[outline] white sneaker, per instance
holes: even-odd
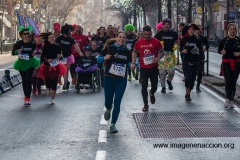
[[[230,101],[230,108],[234,108],[235,106],[234,107],[234,102],[232,101]]]
[[[88,84],[83,85],[88,88],[91,86]]]
[[[55,104],[55,100],[51,98],[50,103],[50,104],[54,105],[52,104]]]
[[[78,86],[83,87],[84,85],[82,83]]]
[[[224,104],[224,107],[227,109],[231,108],[230,107],[230,102],[227,98]]]
[[[46,95],[49,96],[50,92],[50,91],[47,87],[46,89]]]

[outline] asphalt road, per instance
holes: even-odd
[[[43,89],[43,95],[31,96],[32,105],[28,107],[23,106],[23,97],[21,85],[17,86],[4,94],[0,95],[0,106],[1,110],[0,115],[0,159],[5,160],[43,160],[47,159],[60,160],[119,160],[163,160],[190,160],[194,159],[201,160],[209,160],[224,159],[235,160],[239,158],[239,154],[240,138],[149,138],[145,139],[140,137],[135,121],[132,114],[135,113],[142,113],[143,104],[141,94],[141,87],[136,80],[128,83],[121,105],[121,112],[118,121],[116,125],[119,131],[118,135],[109,133],[109,123],[102,119],[104,111],[104,98],[103,91],[91,93],[85,91],[78,94],[75,90],[73,85],[68,92],[62,92],[60,87],[56,97],[56,105],[49,105],[50,98],[45,95]],[[202,86],[202,93],[198,94],[194,91],[191,95],[193,101],[187,104],[184,99],[184,84],[181,80],[182,75],[176,74],[173,81],[174,90],[165,94],[160,93],[160,87],[155,95],[157,99],[155,104],[150,106],[149,113],[161,112],[165,113],[178,112],[182,113],[191,112],[201,112],[206,113],[215,112],[219,112],[238,126],[240,126],[240,116],[239,108],[228,110],[223,109],[223,103],[224,99]],[[197,148],[193,149],[165,148],[153,148],[154,143],[177,143],[181,144],[186,143],[229,143],[234,144],[234,149],[226,148]]]

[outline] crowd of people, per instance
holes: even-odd
[[[97,69],[102,70],[103,83],[101,84],[104,89],[106,112],[105,110],[104,117],[107,121],[112,117],[110,129],[110,133],[117,133],[116,124],[120,111],[121,102],[127,85],[127,81],[132,81],[133,76],[142,85],[141,94],[142,92],[143,106],[142,111],[149,111],[148,96],[152,105],[156,101],[154,93],[157,91],[159,78],[162,89],[161,93],[165,94],[169,90],[173,90],[174,86],[173,82],[175,71],[175,66],[177,61],[176,52],[178,47],[181,56],[185,87],[186,93],[184,99],[188,102],[192,100],[190,96],[197,78],[196,93],[201,93],[200,85],[204,68],[205,57],[204,53],[208,50],[209,46],[207,38],[202,33],[202,25],[179,23],[180,35],[172,29],[172,21],[166,18],[156,26],[157,33],[153,36],[152,28],[148,25],[144,26],[142,30],[137,32],[135,28],[132,24],[128,24],[124,27],[124,31],[119,31],[117,27],[110,25],[98,29],[96,35],[92,36],[89,32],[87,36],[83,34],[83,29],[81,25],[72,25],[66,24],[60,27],[58,23],[54,23],[54,33],[49,32],[34,35],[31,26],[27,28],[20,27],[19,33],[21,38],[14,46],[12,51],[12,55],[17,55],[19,59],[14,62],[13,68],[20,72],[22,79],[22,86],[24,94],[24,105],[31,105],[31,94],[42,94],[41,90],[41,86],[46,85],[46,94],[51,96],[50,103],[55,105],[55,97],[57,89],[57,85],[62,85],[62,90],[68,90],[71,83],[77,88],[81,88],[90,89],[94,83],[92,77]],[[228,109],[234,107],[233,101],[236,90],[236,83],[240,70],[240,39],[236,34],[236,24],[229,24],[227,28],[228,30],[228,36],[222,40],[219,46],[218,51],[222,56],[221,72],[225,79],[226,100],[223,106]],[[151,88],[148,92],[148,83],[150,79]],[[71,76],[72,82],[69,81],[69,71]]]

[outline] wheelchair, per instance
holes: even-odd
[[[80,92],[81,89],[92,90],[90,91],[95,92],[96,88],[99,91],[101,91],[102,87],[102,82],[101,71],[98,67],[95,71],[96,72],[92,72],[92,74],[91,78],[92,78],[90,86],[91,87],[79,86],[80,85],[78,81],[78,78],[79,74],[77,74],[77,81],[75,87],[77,91],[77,93],[81,93]]]

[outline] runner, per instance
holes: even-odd
[[[118,35],[117,34],[119,31],[118,27],[114,26],[113,27],[114,35]]]
[[[155,38],[159,40],[164,46],[164,50],[166,55],[159,61],[159,70],[160,80],[162,88],[161,92],[164,93],[166,93],[165,81],[166,81],[166,75],[168,72],[167,80],[168,88],[169,90],[173,90],[172,81],[174,77],[175,71],[176,60],[176,56],[174,52],[176,50],[177,46],[178,35],[175,31],[171,30],[172,23],[170,19],[166,18],[167,19],[164,19],[162,23],[163,29],[156,33]]]
[[[108,39],[115,38],[114,29],[113,31],[113,26],[112,25],[108,25],[107,30],[107,36],[105,36],[103,41],[102,44],[104,45],[107,41]]]
[[[180,52],[182,52],[183,56],[183,67],[184,75],[186,76],[185,80],[185,84],[186,92],[185,99],[187,102],[191,101],[190,93],[193,88],[196,79],[198,67],[198,64],[201,63],[200,59],[202,53],[203,55],[202,43],[200,39],[194,35],[194,31],[197,30],[199,30],[199,27],[197,25],[193,24],[189,24],[185,26],[182,31],[183,37],[180,43]]]
[[[87,38],[88,38],[89,43],[91,43],[91,39],[94,37],[91,35],[91,32],[88,32]]]
[[[142,111],[148,111],[149,107],[148,102],[148,90],[147,92],[148,82],[148,81],[150,77],[151,85],[151,90],[149,91],[150,99],[151,103],[154,104],[155,102],[155,98],[154,94],[157,90],[158,80],[158,70],[157,65],[158,67],[158,62],[164,55],[164,51],[161,44],[157,39],[153,38],[151,38],[152,34],[152,31],[150,26],[146,25],[143,29],[143,34],[144,38],[136,42],[132,55],[132,63],[131,68],[135,70],[136,64],[136,60],[137,54],[140,54],[140,72],[142,84],[142,94],[144,105]],[[161,52],[160,53],[160,54],[157,53]]]
[[[135,28],[132,24],[127,24],[124,28],[125,31],[127,36],[126,35],[127,41],[126,40],[127,49],[130,50],[132,53],[132,45],[134,40],[137,39],[137,36],[134,34]],[[132,81],[132,76],[131,74],[132,70],[129,68],[131,67],[127,68],[128,70],[128,81]],[[135,71],[136,70],[133,70],[133,77],[134,77],[136,76]]]
[[[196,92],[199,93],[201,92],[200,87],[201,82],[204,70],[205,55],[204,54],[209,48],[209,45],[207,37],[203,36],[202,33],[202,27],[203,26],[199,25],[198,24],[199,30],[196,30],[195,33],[197,37],[201,39],[201,42],[203,46],[203,54],[202,53],[200,59],[201,63],[199,63],[198,68],[197,81]]]
[[[240,69],[240,38],[236,35],[237,31],[237,27],[234,23],[230,23],[227,27],[228,32],[229,36],[225,37],[221,42],[218,48],[218,53],[222,55],[222,63],[221,68],[225,81],[225,86],[226,100],[224,106],[227,109],[234,108],[234,104],[233,102],[236,90],[236,83],[239,75]]]
[[[66,68],[63,64],[59,63],[59,59],[62,58],[61,55],[61,48],[59,45],[55,44],[55,39],[54,34],[50,33],[43,33],[39,36],[43,38],[44,42],[43,50],[42,53],[41,60],[43,63],[40,68],[39,74],[40,72],[40,77],[44,79],[46,84],[46,93],[48,96],[50,91],[51,91],[51,95],[50,104],[55,104],[55,99],[54,99],[56,94],[57,88],[58,77],[60,77],[66,74]]]
[[[24,28],[20,26],[20,30],[19,33],[22,40],[17,41],[16,44],[14,44],[12,52],[12,55],[18,55],[19,59],[14,62],[13,67],[14,69],[19,71],[22,78],[22,86],[24,94],[24,105],[31,105],[30,99],[32,87],[31,84],[31,79],[34,69],[34,68],[38,68],[40,66],[40,62],[37,58],[33,57],[36,55],[36,51],[35,50],[36,46],[35,43],[31,42],[30,39],[30,32],[32,31],[32,27],[30,25],[28,28]]]
[[[105,65],[106,69],[104,80],[105,103],[106,111],[104,115],[106,121],[110,120],[113,101],[114,99],[114,106],[112,114],[112,119],[110,128],[110,132],[113,133],[117,133],[118,131],[115,125],[117,121],[119,113],[120,113],[120,106],[122,98],[124,94],[127,83],[127,65],[130,65],[130,51],[125,48],[126,38],[126,34],[123,32],[119,32],[116,38],[116,42],[112,45],[105,47],[98,59],[98,61],[102,61],[102,63],[104,59],[106,66]]]
[[[75,48],[79,54],[80,55],[82,55],[82,53],[78,46],[73,38],[69,37],[71,36],[71,30],[74,28],[70,25],[66,24],[65,25],[61,27],[61,31],[62,35],[57,38],[56,41],[57,44],[60,45],[62,52],[63,60],[62,58],[62,63],[65,64],[67,71],[67,72],[64,76],[64,84],[62,88],[64,90],[68,90],[69,88],[70,82],[68,80],[68,73],[70,69],[72,63],[73,65],[75,61],[71,51],[72,44]]]
[[[88,43],[88,37],[84,35],[83,34],[83,29],[80,25],[76,25],[76,27],[75,31],[72,35],[72,37],[76,42],[76,43],[80,49],[83,54],[85,53],[83,48],[84,48],[85,45],[88,45],[89,41]],[[72,79],[72,85],[75,85],[76,81],[76,74],[75,69],[77,65],[78,61],[80,58],[79,52],[75,48],[75,46],[72,46],[72,53],[74,57],[75,63],[73,64],[71,64],[71,66],[70,70]]]
[[[104,37],[106,36],[105,33],[105,27],[100,27],[99,29],[99,33],[95,36],[93,37],[91,41],[97,41],[97,44],[100,49],[101,45],[103,45]]]
[[[186,24],[182,22],[180,23],[179,24],[179,29],[180,33],[178,37],[178,46],[180,46],[180,42],[183,37],[182,34],[182,30],[185,25]],[[182,54],[180,51],[180,55],[182,62],[182,70],[183,68],[183,63]],[[182,81],[185,82],[185,77],[184,75]],[[184,73],[184,72],[183,71],[183,73]]]

